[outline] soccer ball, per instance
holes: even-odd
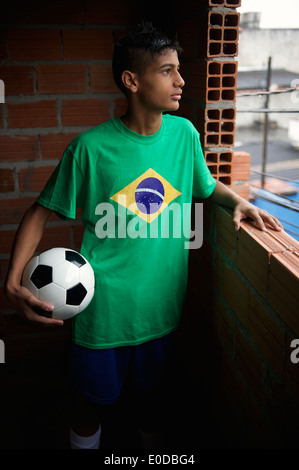
[[[24,270],[22,278],[22,285],[31,291],[30,292],[40,300],[51,303],[55,308],[50,314],[51,318],[66,320],[76,315],[81,312],[88,306],[94,295],[94,288],[95,282],[93,269],[90,264],[82,255],[75,251],[67,248],[52,248],[31,259],[27,264]],[[45,312],[38,312],[44,315]]]

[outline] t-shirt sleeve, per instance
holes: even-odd
[[[62,158],[50,177],[44,188],[37,199],[38,203],[54,211],[64,218],[71,219],[76,219],[76,208],[82,207],[83,201],[83,179],[82,174],[77,162],[69,148],[67,148],[64,153]]]
[[[216,184],[216,180],[213,177],[205,161],[198,133],[196,133],[194,137],[195,144],[194,145],[194,161],[193,184],[193,196],[198,198],[205,199],[211,195],[214,190]]]

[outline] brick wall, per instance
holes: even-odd
[[[230,211],[205,203],[204,216],[204,242],[200,250],[190,250],[190,262],[188,306],[182,329],[183,342],[191,371],[208,390],[212,400],[212,406],[227,425],[227,438],[230,445],[260,448],[298,448],[296,428],[299,416],[299,364],[291,361],[291,341],[299,337],[298,307],[299,303],[298,285],[299,277],[299,243],[285,232],[261,232],[248,222],[243,222],[239,232],[235,232]],[[234,414],[226,414],[226,409],[234,409]]]
[[[203,382],[210,393],[213,406],[222,418],[230,445],[234,445],[244,430],[244,442],[254,446],[268,444],[275,446],[290,439],[298,416],[298,394],[299,388],[298,365],[290,361],[290,341],[299,336],[296,308],[298,304],[298,243],[285,235],[262,234],[244,222],[239,233],[234,233],[230,212],[204,204],[204,242],[201,250],[191,250],[189,293],[182,329],[183,356],[194,383],[203,380],[195,389],[199,397]],[[125,101],[114,86],[111,74],[112,30],[125,31],[141,15],[174,26],[173,16],[162,16],[157,1],[152,7],[144,2],[53,0],[49,2],[33,1],[14,8],[12,3],[2,7],[0,33],[0,77],[5,83],[6,100],[0,107],[0,213],[1,219],[0,282],[3,283],[15,230],[26,208],[32,203],[59,160],[65,147],[75,135],[124,110]],[[246,181],[249,177],[250,155],[233,151],[235,126],[235,100],[238,46],[239,0],[206,0],[206,2],[186,2],[177,19],[177,27],[184,52],[181,71],[187,83],[180,113],[191,119],[200,131],[206,161],[214,176],[245,197],[249,195]],[[0,337],[5,339],[7,360],[20,359],[53,352],[53,341],[57,348],[64,345],[69,333],[69,326],[49,331],[27,323],[16,316],[1,293]],[[65,223],[53,217],[48,224],[39,251],[62,244],[79,250],[82,233],[80,222]]]
[[[214,177],[230,187],[244,198],[249,199],[249,187],[246,182],[250,176],[250,155],[233,151],[235,135],[237,69],[238,65],[236,58],[238,51],[239,28],[240,14],[236,9],[240,5],[240,1],[211,1],[199,3],[193,10],[184,12],[178,27],[179,36],[184,47],[184,54],[182,62],[182,72],[186,80],[187,86],[184,93],[180,112],[194,123],[201,135],[201,141],[206,161]]]
[[[181,352],[186,366],[198,387],[198,397],[205,389],[209,398],[205,406],[210,407],[216,435],[218,423],[222,423],[224,431],[218,445],[233,447],[273,448],[298,447],[296,425],[299,415],[299,364],[291,361],[291,341],[299,336],[298,308],[299,254],[299,243],[285,233],[262,233],[245,221],[237,234],[232,223],[232,215],[229,211],[204,203],[204,239],[202,248],[190,251],[189,291],[181,332],[183,348]],[[236,89],[239,15],[235,8],[240,2],[211,1],[182,19],[179,29],[185,52],[183,63],[183,73],[188,84],[181,110],[183,115],[191,119],[199,130],[206,160],[213,176],[247,199],[249,194],[250,157],[248,153],[234,151]]]
[[[114,84],[111,68],[113,41],[113,32],[119,33],[135,21],[133,5],[117,0],[107,3],[90,1],[82,1],[18,2],[18,8],[12,3],[1,7],[0,50],[0,76],[5,85],[5,103],[0,104],[0,190],[1,247],[0,254],[2,284],[5,275],[14,234],[24,212],[37,196],[57,164],[66,146],[77,134],[122,112],[125,106],[125,100]],[[46,228],[45,235],[38,249],[43,250],[56,246],[68,246],[76,249],[80,248],[82,229],[80,222],[65,223],[53,216]],[[10,306],[1,293],[1,309],[5,312],[10,311]]]
[[[0,264],[0,337],[5,339],[7,361],[53,351],[53,340],[57,348],[63,347],[70,334],[70,322],[67,322],[63,330],[55,328],[50,331],[40,327],[29,325],[18,317],[3,294],[3,285],[7,269],[13,238],[21,217],[37,196],[60,159],[68,143],[79,133],[123,112],[126,104],[123,96],[114,84],[111,68],[113,44],[113,34],[120,34],[136,22],[141,10],[135,7],[138,2],[125,2],[118,0],[107,2],[91,0],[55,1],[9,2],[1,6],[0,29],[0,76],[5,86],[5,103],[0,102],[0,209],[1,231]],[[83,233],[81,221],[63,222],[54,215],[48,223],[37,251],[42,251],[57,246],[64,246],[79,250]]]

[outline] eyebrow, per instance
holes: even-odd
[[[180,67],[180,63],[178,63],[178,65],[170,63],[166,64],[164,64],[159,67],[159,69],[166,67],[177,68],[175,67]]]

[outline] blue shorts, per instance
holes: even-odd
[[[96,403],[103,404],[112,404],[117,400],[124,385],[128,381],[139,390],[143,392],[151,392],[159,387],[168,368],[171,360],[174,346],[174,332],[161,338],[149,341],[136,346],[127,346],[108,349],[91,349],[77,345],[73,346],[73,359],[74,385],[78,392],[88,399]]]

